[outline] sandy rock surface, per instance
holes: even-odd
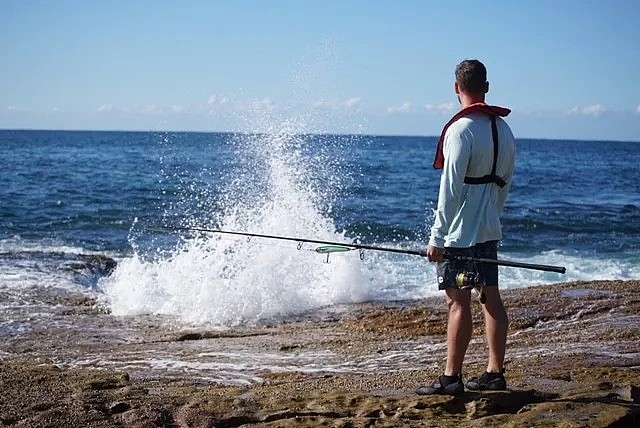
[[[152,427],[329,426],[336,427],[399,426],[467,427],[484,426],[539,427],[640,427],[640,281],[600,281],[558,284],[502,292],[511,319],[506,366],[509,391],[496,392],[467,392],[457,397],[415,395],[415,389],[429,383],[441,372],[445,355],[446,312],[443,298],[388,304],[367,303],[258,326],[219,330],[170,328],[155,317],[117,318],[87,298],[57,296],[57,322],[4,338],[0,345],[0,425],[29,427],[114,426]],[[482,372],[486,360],[480,306],[476,301],[474,309],[474,337],[468,351],[464,375],[468,378]]]

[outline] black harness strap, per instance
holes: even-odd
[[[497,163],[499,146],[498,143],[498,133],[496,120],[495,116],[491,116],[492,127],[493,145],[493,162],[491,174],[486,175],[481,177],[464,177],[464,184],[479,184],[496,183],[499,187],[503,187],[507,184],[503,179],[496,174]]]

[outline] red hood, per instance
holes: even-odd
[[[484,103],[476,103],[468,106],[457,113],[445,126],[442,132],[439,140],[435,159],[433,165],[434,169],[442,169],[444,166],[444,161],[443,146],[445,135],[447,130],[454,122],[463,117],[477,112],[481,112],[491,116],[495,116],[506,117],[512,110],[502,107],[488,105]]]

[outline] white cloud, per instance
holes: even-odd
[[[335,106],[335,104],[328,101],[320,100],[319,100],[312,103],[312,107],[314,108],[321,109],[333,109]]]
[[[28,111],[28,109],[19,107],[14,105],[9,105],[7,108],[8,111],[11,112],[19,113],[23,113]]]
[[[575,106],[566,112],[567,115],[572,116],[583,116],[598,117],[607,110],[600,104],[595,104],[597,105],[585,106],[581,107]]]
[[[640,105],[638,105],[636,111],[636,113],[640,115]]]
[[[151,114],[162,114],[163,110],[156,105],[155,104],[151,104],[142,107],[142,113]]]
[[[214,94],[209,97],[207,104],[210,105],[222,105],[226,104],[230,101],[227,97],[216,95]]]
[[[387,112],[392,114],[397,113],[407,113],[412,111],[412,106],[410,102],[404,102],[402,105],[398,106],[392,106],[387,108]]]
[[[175,113],[181,113],[185,111],[186,110],[186,106],[177,104],[173,104],[175,105],[171,105],[171,110]]]
[[[239,112],[258,112],[269,111],[275,108],[275,105],[269,97],[266,97],[262,99],[257,99],[245,101],[230,103],[230,109]]]
[[[260,100],[254,100],[251,104],[252,108],[255,109],[269,109],[273,107],[274,105],[272,101],[269,97],[267,97]]]
[[[104,104],[100,106],[97,111],[101,113],[110,113],[116,111],[116,109],[114,105],[110,104]]]
[[[430,112],[447,113],[451,112],[454,109],[455,105],[452,101],[447,103],[443,103],[438,105],[431,104],[427,104],[425,105],[425,109]]]
[[[311,104],[312,107],[317,109],[334,110],[342,110],[340,109],[351,110],[358,109],[359,106],[362,100],[362,97],[353,97],[343,101],[331,100],[332,101],[324,100],[320,100],[316,101]]]
[[[352,108],[356,108],[360,103],[362,99],[361,97],[355,97],[347,99],[344,103],[344,106],[347,108],[351,109]]]
[[[598,105],[589,106],[583,108],[583,114],[591,116],[596,117],[600,116],[605,110],[603,106],[598,104]]]

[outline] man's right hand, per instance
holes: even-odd
[[[444,249],[442,248],[436,247],[429,245],[427,247],[427,257],[430,262],[443,262],[444,260]]]

